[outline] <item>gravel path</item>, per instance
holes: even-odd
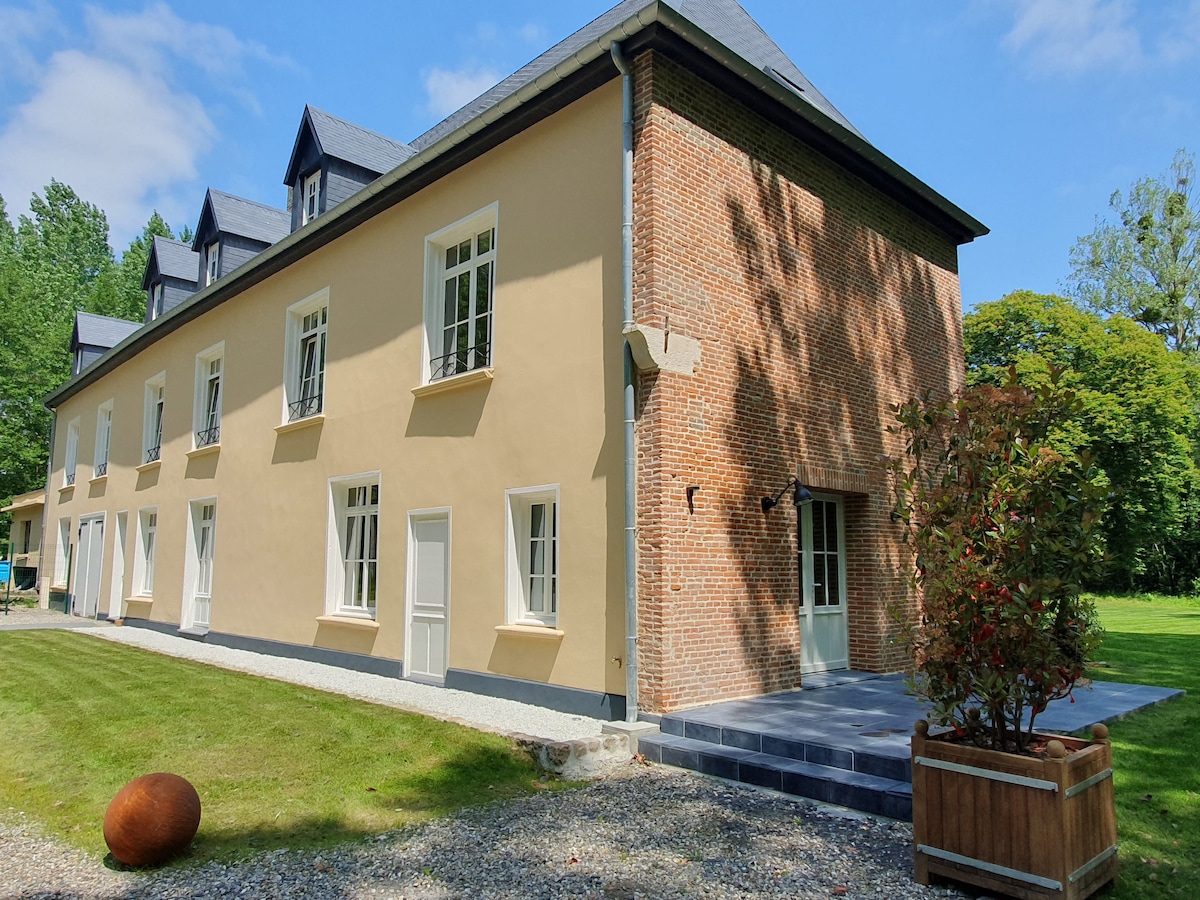
[[[965,896],[944,888],[922,888],[911,881],[911,828],[907,824],[876,819],[658,767],[637,769],[576,790],[543,792],[529,798],[472,809],[425,825],[321,854],[277,851],[234,864],[176,868],[150,873],[117,872],[42,835],[11,812],[0,821],[0,896],[25,900],[59,898],[146,900],[153,898],[422,898],[675,898],[872,898],[892,900]]]
[[[666,768],[635,764],[581,789],[541,792],[531,797],[463,811],[451,817],[324,853],[274,851],[231,865],[180,866],[152,873],[113,871],[99,860],[46,835],[17,810],[0,811],[0,898],[27,900],[150,900],[154,898],[418,898],[676,898],[876,898],[880,900],[967,896],[944,888],[922,888],[911,881],[911,826]],[[559,739],[598,735],[600,722],[502,700],[209,645],[143,629],[102,625],[86,628],[89,635],[421,711],[496,731],[516,731]],[[41,610],[22,610],[0,621],[0,628],[81,626],[80,620]]]

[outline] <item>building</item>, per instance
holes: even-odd
[[[625,0],[407,146],[306,108],[285,177],[291,212],[251,210],[257,232],[223,210],[226,196],[209,191],[197,233],[199,288],[47,398],[57,417],[47,516],[53,559],[74,545],[74,609],[215,641],[522,699],[597,716],[629,717],[794,687],[811,671],[897,668],[887,607],[906,600],[899,537],[878,455],[895,450],[889,406],[925,391],[960,387],[963,373],[957,248],[987,229],[866,142],[734,0]],[[815,502],[765,510],[783,488]]]
[[[13,589],[25,591],[37,589],[40,565],[43,517],[45,491],[40,489],[13,497],[9,505],[0,508],[0,512],[12,514],[8,546],[5,550],[11,550],[11,555],[4,555],[12,561],[11,584]]]

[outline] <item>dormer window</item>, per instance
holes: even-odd
[[[206,286],[213,284],[219,276],[219,268],[220,246],[219,241],[214,241],[207,245],[206,250]]]
[[[316,218],[319,213],[319,205],[321,178],[321,172],[319,168],[318,170],[303,180],[303,194],[302,225],[306,224]]]
[[[162,315],[164,303],[164,291],[162,282],[156,282],[151,286],[150,297],[150,320],[153,321]]]

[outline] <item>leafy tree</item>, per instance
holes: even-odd
[[[1080,238],[1071,252],[1072,294],[1085,306],[1100,313],[1126,315],[1164,338],[1169,348],[1200,355],[1200,211],[1195,194],[1195,158],[1182,149],[1177,152],[1171,167],[1161,179],[1145,178],[1132,185],[1126,196],[1117,190],[1109,200],[1116,222],[1099,222],[1092,234]]]
[[[1127,590],[1136,587],[1176,592],[1189,589],[1200,573],[1200,415],[1200,365],[1186,356],[1168,351],[1162,341],[1123,316],[1106,319],[1078,308],[1065,298],[1019,290],[995,302],[981,304],[963,320],[969,384],[1003,384],[1008,367],[1014,367],[1022,384],[1035,387],[1047,384],[1053,369],[1062,369],[1061,384],[1075,391],[1079,401],[1077,410],[1054,426],[1051,440],[1064,453],[1091,452],[1116,495],[1104,526],[1111,559],[1109,585]]]
[[[107,219],[101,209],[82,200],[68,185],[54,181],[31,199],[29,216],[22,216],[15,230],[0,196],[0,316],[6,331],[0,346],[0,499],[44,485],[51,418],[42,405],[42,397],[71,377],[69,344],[76,312],[80,310],[142,322],[146,300],[141,285],[154,235],[172,236],[168,225],[156,211],[117,263],[112,256]]]

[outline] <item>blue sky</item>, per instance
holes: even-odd
[[[286,4],[210,0],[206,4],[30,2],[0,4],[0,190],[14,219],[53,176],[108,212],[114,245],[120,252],[156,207],[174,227],[195,223],[207,185],[282,207],[286,200],[283,175],[305,102],[399,140],[409,141],[460,105],[608,8],[609,0],[362,2],[333,7],[301,0]],[[742,0],[744,6],[827,97],[883,152],[990,227],[993,233],[960,250],[964,306],[996,298],[1016,288],[1056,291],[1069,273],[1068,250],[1106,211],[1110,194],[1143,176],[1163,173],[1179,147],[1200,153],[1200,0]]]

